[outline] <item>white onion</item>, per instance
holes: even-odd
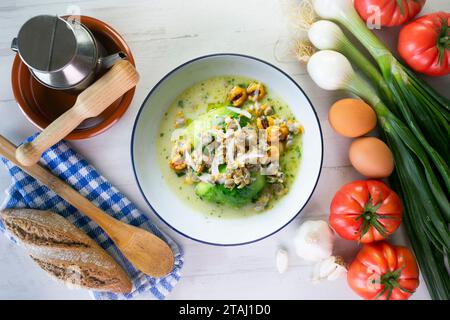
[[[354,77],[355,73],[348,59],[343,55],[335,51],[329,50],[321,50],[323,51],[316,52],[310,59],[307,65],[308,72],[311,77],[318,86],[326,90],[335,90],[346,89]]]
[[[313,0],[313,6],[316,13],[321,17],[327,19],[338,19],[344,17],[346,12],[349,12],[350,10],[354,10],[353,5],[353,0]]]
[[[339,46],[341,41],[345,36],[343,32],[339,26],[335,23],[327,20],[319,20],[311,25],[310,29],[308,31],[308,37],[312,44],[317,48],[321,50],[337,50]]]

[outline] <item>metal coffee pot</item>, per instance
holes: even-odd
[[[17,37],[13,39],[11,49],[17,52],[23,62],[29,69],[34,78],[47,87],[60,90],[82,90],[88,87],[94,80],[97,73],[110,67],[117,61],[127,57],[122,51],[105,57],[105,50],[88,29],[78,21],[62,17],[47,15],[39,15],[28,20],[21,28]]]

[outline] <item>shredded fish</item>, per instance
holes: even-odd
[[[205,183],[213,184],[212,183],[212,176],[209,174],[203,174],[199,176],[198,175],[199,180]]]
[[[195,171],[196,171],[196,166],[193,160],[192,159],[191,155],[189,153],[187,149],[184,154],[185,158],[185,163]]]

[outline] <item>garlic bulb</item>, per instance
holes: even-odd
[[[347,270],[343,258],[339,257],[331,256],[317,263],[314,270],[313,275],[312,281],[317,283],[323,280],[327,280],[332,281],[345,277],[347,273]]]
[[[333,240],[334,236],[332,231],[326,222],[321,220],[315,221],[306,221],[300,226],[294,239],[294,243],[297,255],[307,261],[316,262],[327,258],[331,256],[333,248]]]
[[[278,249],[276,256],[276,266],[279,273],[282,274],[287,271],[288,265],[288,254],[286,250],[282,249]]]

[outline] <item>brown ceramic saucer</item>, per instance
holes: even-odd
[[[66,91],[55,90],[44,86],[34,79],[26,65],[21,60],[17,54],[13,62],[12,73],[12,86],[14,95],[19,106],[29,121],[42,130],[63,113],[72,107],[75,102],[77,94]],[[116,101],[97,117],[86,120],[76,129],[66,137],[66,139],[73,140],[90,138],[105,131],[118,121],[128,108],[134,95],[135,89],[131,89]],[[81,16],[81,22],[92,32],[95,37],[103,46],[108,54],[115,53],[121,51],[127,55],[127,59],[135,66],[133,57],[129,48],[121,36],[107,24],[94,18],[85,16]]]

